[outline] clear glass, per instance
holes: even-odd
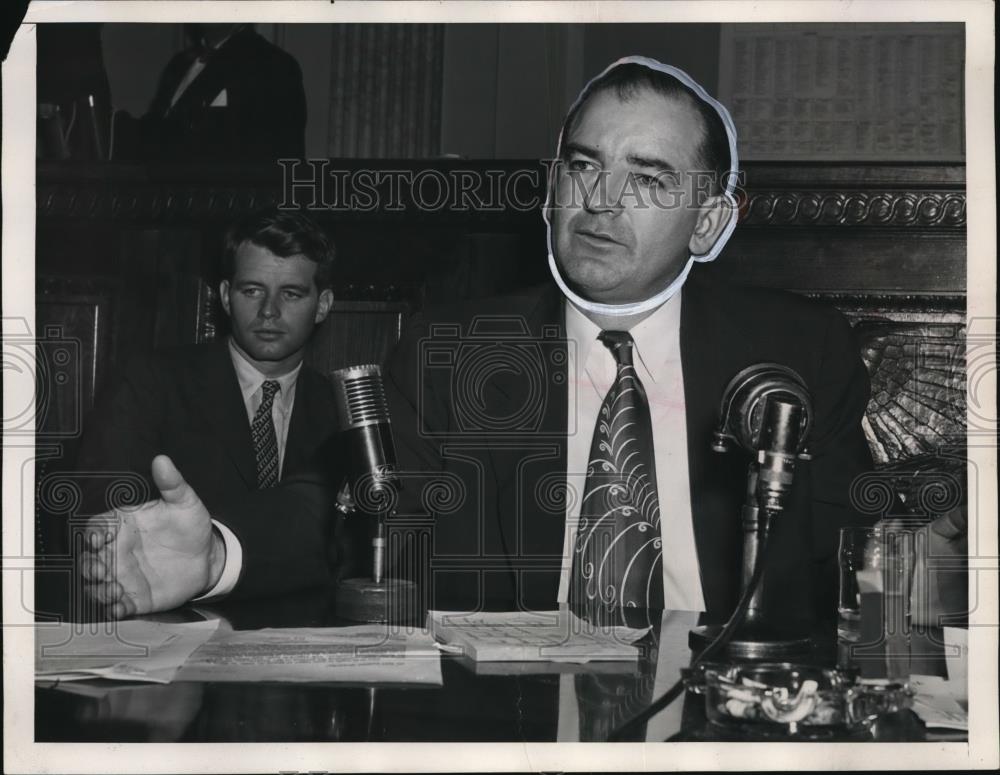
[[[852,644],[851,652],[859,663],[865,661],[870,669],[873,657],[884,663],[884,678],[907,681],[909,672],[910,596],[915,560],[915,534],[914,530],[887,524],[881,524],[871,528],[844,528],[840,530],[839,561],[840,575],[838,613],[838,638]]]

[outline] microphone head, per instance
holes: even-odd
[[[802,411],[796,413],[796,427],[795,452],[803,452],[811,428],[813,415],[811,396],[801,376],[793,370],[780,364],[766,362],[753,365],[742,370],[732,379],[725,389],[720,408],[720,420],[718,428],[713,436],[712,449],[716,451],[726,451],[728,441],[734,442],[753,454],[760,448],[762,432],[766,431],[765,409],[771,401],[800,406]]]
[[[345,431],[371,425],[389,423],[390,418],[380,366],[376,364],[364,364],[344,368],[331,372],[329,376],[334,390],[334,395],[338,411],[338,430]]]

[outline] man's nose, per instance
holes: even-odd
[[[593,185],[588,192],[584,200],[585,209],[594,213],[618,213],[623,209],[622,201],[628,175],[627,171],[617,172],[602,170],[597,175]]]
[[[267,319],[280,317],[281,311],[277,299],[272,295],[268,294],[262,299],[259,311],[260,317]]]

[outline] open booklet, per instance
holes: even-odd
[[[600,660],[636,660],[640,650],[634,645],[650,628],[636,629],[624,627],[597,627],[566,611],[534,612],[476,612],[472,613],[437,611],[429,611],[426,628],[446,649],[483,662],[520,661],[585,662]]]

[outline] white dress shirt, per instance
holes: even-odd
[[[664,608],[681,611],[704,611],[705,607],[693,527],[687,459],[686,412],[680,350],[680,317],[681,295],[677,294],[629,331],[635,341],[633,362],[648,399],[652,424],[657,487],[660,507],[663,555]],[[593,433],[601,405],[616,376],[617,366],[611,351],[597,339],[601,329],[568,300],[565,304],[565,321],[569,347],[568,368],[569,380],[567,470],[568,496],[563,558],[558,597],[560,603],[567,602],[580,504],[583,497]]]
[[[283,468],[288,432],[294,403],[296,382],[301,369],[301,363],[288,373],[279,377],[268,377],[255,368],[235,347],[230,338],[229,343],[230,355],[240,388],[249,423],[251,423],[263,399],[262,385],[267,379],[279,382],[280,390],[276,395],[272,407],[272,415],[278,447],[279,461],[279,479]],[[213,588],[203,595],[194,599],[198,601],[219,597],[231,592],[237,583],[242,566],[242,547],[233,532],[220,522],[212,520],[225,542],[226,558],[222,574]]]

